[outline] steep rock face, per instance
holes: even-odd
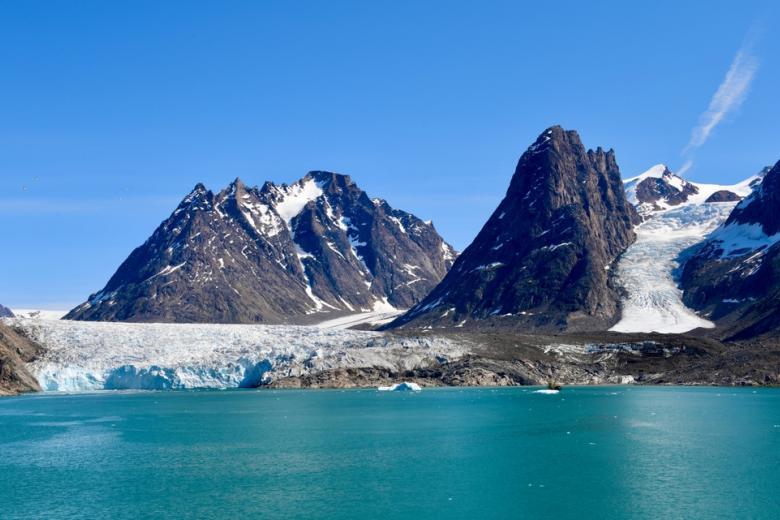
[[[4,305],[0,305],[0,318],[7,317],[14,317],[14,315],[12,311],[8,308],[3,306]]]
[[[703,313],[717,324],[719,334],[728,339],[743,339],[758,336],[780,334],[780,242],[780,161],[766,175],[752,193],[736,206],[724,224],[686,254],[688,258],[682,271],[681,282],[685,303]]]
[[[433,226],[378,199],[371,200],[349,177],[329,172],[311,172],[291,186],[266,183],[260,188],[248,188],[238,179],[216,195],[199,184],[141,247],[132,252],[104,288],[68,314],[65,319],[160,322],[291,323],[309,314],[362,312],[378,308],[408,308],[424,296],[445,274],[454,259],[454,250],[440,238]]]
[[[521,327],[539,330],[582,330],[607,328],[618,318],[618,293],[610,282],[610,270],[619,256],[635,238],[632,227],[640,220],[634,209],[627,201],[613,150],[585,150],[577,133],[555,126],[545,131],[521,157],[505,197],[473,242],[458,258],[447,276],[425,299],[389,327]]]
[[[19,334],[4,324],[0,322],[0,395],[13,395],[18,393],[40,391],[40,387],[36,379],[30,374],[25,365],[33,360],[42,353],[42,348]]]

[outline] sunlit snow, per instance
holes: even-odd
[[[682,292],[678,287],[673,273],[679,266],[677,257],[686,248],[699,242],[727,218],[735,203],[712,203],[699,205],[686,205],[659,213],[636,228],[637,240],[625,253],[618,264],[617,273],[619,282],[626,292],[621,319],[611,330],[621,332],[646,332],[681,333],[700,327],[710,328],[714,326],[711,322],[702,318],[682,303]]]

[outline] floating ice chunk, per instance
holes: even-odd
[[[421,387],[417,384],[412,382],[404,382],[400,383],[397,383],[390,386],[382,386],[378,387],[378,391],[412,391],[417,392],[421,391]]]

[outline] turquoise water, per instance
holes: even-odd
[[[371,391],[261,391],[114,393],[36,396],[0,399],[0,518],[499,518],[780,518],[780,389],[761,389],[568,387],[558,396],[537,395],[526,389],[436,389],[412,395]]]

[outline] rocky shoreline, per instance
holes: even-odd
[[[455,361],[396,372],[372,367],[328,370],[317,373],[278,379],[267,385],[273,388],[350,388],[379,386],[402,380],[414,382],[423,386],[511,386],[544,385],[551,381],[566,385],[614,385],[618,384],[708,386],[780,386],[780,346],[762,343],[724,344],[714,340],[686,335],[634,334],[586,334],[554,336],[531,336],[508,334],[453,334],[462,338],[467,337],[475,346],[473,353]]]

